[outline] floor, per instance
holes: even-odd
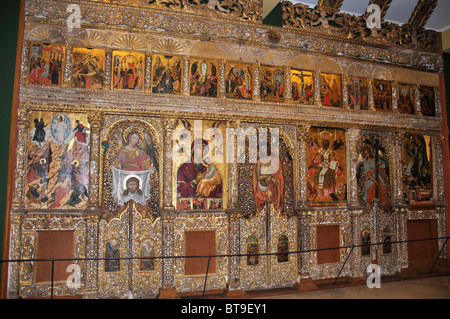
[[[282,294],[270,296],[264,296],[265,299],[450,299],[450,276],[437,276],[439,277],[420,278],[389,282],[384,282],[381,278],[380,288],[370,288],[366,285],[362,285],[351,287],[330,289],[317,291],[291,294]]]

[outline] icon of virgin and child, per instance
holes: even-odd
[[[145,205],[150,198],[151,191],[150,186],[151,175],[158,170],[157,150],[153,143],[150,133],[140,130],[133,130],[132,128],[124,131],[124,134],[115,134],[116,139],[121,140],[121,147],[112,158],[113,187],[112,194],[117,204],[124,205],[131,200],[140,205]]]
[[[180,198],[221,198],[223,193],[223,187],[222,178],[218,169],[214,163],[214,156],[210,156],[208,142],[202,139],[197,140],[192,142],[191,151],[191,160],[183,164],[178,168],[177,177],[177,193]]]

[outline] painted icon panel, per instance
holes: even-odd
[[[142,213],[149,214],[153,212],[158,201],[158,190],[159,152],[157,146],[157,137],[153,127],[146,122],[141,120],[122,120],[117,122],[112,126],[107,134],[107,139],[103,141],[104,153],[104,193],[103,204],[105,212],[105,218],[116,213],[116,207],[123,208],[132,200],[137,206],[137,209]]]
[[[403,191],[405,203],[413,205],[418,204],[433,204],[433,193],[432,170],[431,136],[423,135],[407,134],[404,139],[402,153],[403,175]]]
[[[259,262],[259,255],[258,257],[259,251],[259,241],[257,237],[255,236],[250,236],[247,240],[247,250],[246,254],[248,255],[247,258],[247,265],[257,265]]]
[[[420,86],[420,93],[421,111],[424,116],[435,116],[436,114],[435,94],[434,89],[433,87],[422,86],[421,88]]]
[[[368,101],[369,91],[368,80],[364,78],[354,77],[348,77],[347,82],[348,102],[350,109],[363,110],[367,110],[369,107]]]
[[[112,90],[129,90],[142,91],[144,87],[145,59],[145,54],[137,52],[117,51],[113,51],[112,72]]]
[[[359,155],[357,167],[357,178],[359,191],[361,195],[362,200],[365,205],[372,205],[373,200],[377,199],[382,206],[386,207],[389,205],[390,187],[390,170],[387,152],[381,141],[376,136],[368,136],[370,137],[365,137],[360,141],[359,150],[360,154]]]
[[[399,83],[398,86],[398,108],[400,113],[407,114],[415,114],[415,89],[413,85],[403,84]]]
[[[165,94],[182,94],[183,67],[183,59],[181,56],[171,55],[164,55],[158,54],[152,56],[152,93]]]
[[[140,257],[155,257],[155,244],[153,240],[146,240],[142,242],[141,247],[141,253]],[[140,260],[140,270],[143,271],[153,271],[155,268],[155,260],[157,259],[147,259],[143,258],[141,259]]]
[[[307,183],[307,195],[310,206],[333,206],[346,204],[347,200],[347,181],[346,146],[345,131],[340,129],[316,127],[312,127],[309,133],[309,137],[307,143]]]
[[[391,83],[388,81],[378,80],[374,80],[372,89],[373,93],[374,102],[374,106],[377,111],[392,111],[392,98]]]
[[[294,102],[298,102],[302,104],[306,104],[311,105],[314,103],[314,73],[310,71],[296,70],[292,68],[291,74],[292,98]]]
[[[215,60],[200,58],[191,58],[190,63],[190,96],[195,96],[218,97],[218,78],[219,62]]]
[[[116,272],[120,271],[120,249],[121,249],[119,240],[113,239],[107,242],[105,249],[105,272]]]
[[[226,153],[225,130],[226,123],[219,121],[207,121],[182,119],[174,133],[173,152],[174,156],[173,161],[174,206],[178,209],[196,210],[201,209],[219,209],[226,208],[224,200],[226,193],[226,176],[227,168],[225,156]]]
[[[43,112],[34,111],[31,115],[32,120],[29,127],[28,159],[26,202],[26,206],[30,208],[49,209],[79,209],[86,208],[88,199],[89,171],[89,150],[90,128],[86,114]]]
[[[273,209],[282,214],[288,215],[292,213],[293,209],[292,195],[293,193],[293,164],[292,155],[289,150],[283,137],[280,137],[278,128],[272,128],[267,131],[267,137],[264,137],[265,128],[260,128],[258,134],[259,145],[257,150],[258,157],[253,165],[253,190],[254,202],[258,211]]]
[[[280,102],[284,101],[284,69],[275,67],[267,66],[260,66],[260,96],[262,101],[267,101]]]
[[[362,231],[361,236],[361,255],[364,256],[370,256],[370,252],[371,248],[370,243],[371,245],[371,240],[370,231],[367,229],[366,229]]]
[[[321,81],[320,85],[321,91],[321,101],[323,106],[341,107],[342,103],[342,91],[341,76],[335,74],[321,73]]]
[[[390,229],[386,228],[383,231],[383,243],[382,250],[383,254],[391,254],[392,252],[392,237]]]
[[[225,81],[225,95],[227,98],[251,100],[253,96],[253,68],[252,64],[240,63],[233,63],[231,62],[226,64]]]
[[[72,87],[91,89],[100,89],[103,87],[105,72],[105,50],[101,49],[81,48],[74,48],[72,56]]]
[[[277,262],[279,263],[288,262],[289,260],[289,253],[288,255],[289,249],[289,240],[287,236],[286,235],[282,235],[278,238],[277,249],[277,254],[278,252],[277,258]]]
[[[30,48],[29,64],[28,68],[29,72],[27,80],[27,84],[33,84],[55,86],[60,86],[63,81],[63,73],[65,61],[65,47],[61,45],[55,44],[31,43]]]

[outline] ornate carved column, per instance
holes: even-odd
[[[225,60],[221,60],[219,66],[219,73],[218,94],[218,98],[225,98],[226,89],[225,86],[225,72],[226,62]]]
[[[321,82],[320,71],[315,70],[314,73],[314,105],[317,106],[322,106],[321,99]]]
[[[24,207],[25,191],[26,179],[27,159],[28,149],[27,151],[28,129],[30,121],[30,116],[31,112],[29,110],[20,108],[18,111],[17,122],[17,137],[15,146],[16,150],[15,159],[16,159],[15,166],[15,174],[14,193],[12,207],[14,209],[19,209]]]
[[[112,58],[113,50],[109,48],[105,50],[105,75],[104,79],[103,88],[107,90],[111,90],[112,84]]]
[[[347,84],[348,78],[348,74],[345,72],[342,76],[341,82],[342,90],[342,103],[343,109],[350,109],[350,105],[348,97],[348,89]]]
[[[436,206],[444,207],[446,205],[445,200],[445,182],[443,178],[445,176],[444,173],[443,150],[444,138],[441,134],[432,136],[432,144],[434,175],[435,176],[434,180],[434,188],[436,192],[435,198],[436,202]]]
[[[310,229],[306,211],[309,206],[307,196],[307,145],[306,143],[309,136],[310,125],[298,125],[296,134],[297,136],[297,157],[297,163],[294,162],[294,168],[297,167],[297,169],[294,173],[294,184],[299,186],[294,187],[295,207],[297,210],[298,226],[297,236],[298,246],[297,250],[308,250],[310,246],[309,241]],[[298,272],[302,278],[300,283],[302,286],[304,282],[310,281],[309,275],[308,260],[309,254],[301,253],[298,257]]]
[[[436,117],[441,118],[442,114],[441,96],[439,87],[435,87],[434,89],[435,101],[435,107]]]
[[[285,77],[284,90],[284,96],[285,102],[290,103],[292,102],[292,93],[291,74],[291,68],[289,67],[285,67],[284,70]]]
[[[311,243],[312,237],[315,241],[315,236],[310,225],[311,223],[310,212],[301,212],[297,214],[298,220],[298,250],[305,251],[315,248],[311,247]],[[310,278],[311,274],[311,267],[313,256],[313,252],[308,252],[299,254],[298,261],[298,270],[301,277],[301,281]]]
[[[173,118],[163,118],[162,122],[164,130],[163,152],[163,161],[164,165],[163,178],[163,209],[174,209],[172,202],[173,193],[172,186],[172,178],[173,162],[172,157],[173,145],[172,136],[173,132],[176,127],[178,120]]]
[[[152,61],[152,57],[151,52],[145,52],[145,74],[144,79],[145,77],[144,86],[144,91],[149,92],[151,92],[151,75]]]
[[[257,62],[254,66],[254,72],[253,91],[253,100],[255,101],[259,101],[261,100],[260,93],[260,64],[258,63]]]
[[[355,154],[358,152],[357,145],[360,133],[360,129],[351,128],[347,130],[346,138],[347,144],[346,146],[347,150],[347,176],[348,180],[347,195],[347,199],[349,207],[357,207],[361,206],[358,195],[358,187],[356,175],[357,175],[357,162],[358,158]]]
[[[163,211],[161,215],[162,221],[162,256],[167,257],[174,256],[174,216],[172,211]],[[176,291],[174,285],[174,264],[175,262],[173,258],[166,258],[162,260],[162,288],[160,291],[159,298],[176,298]]]
[[[398,104],[398,83],[397,81],[393,81],[392,83],[391,81],[392,99],[392,111],[395,113],[399,113]]]
[[[72,74],[71,70],[72,62],[73,50],[73,46],[71,45],[66,45],[65,65],[64,69],[63,80],[63,87],[69,87],[71,86]]]
[[[240,257],[230,257],[228,265],[228,286],[227,297],[237,297],[245,295],[245,292],[240,289]],[[240,222],[241,214],[238,212],[230,212],[228,216],[229,230],[228,240],[228,244],[229,254],[240,254]]]
[[[400,209],[396,208],[397,222],[397,241],[403,241],[407,240],[407,209]],[[398,264],[400,268],[407,268],[409,264],[408,259],[407,243],[397,243]]]
[[[183,72],[182,95],[189,96],[190,94],[190,90],[189,71],[189,65],[190,61],[189,56],[183,56]]]
[[[11,221],[10,226],[11,230],[10,234],[11,234],[10,246],[11,248],[8,257],[10,259],[19,259],[24,258],[22,255],[23,251],[22,238],[22,231],[23,217],[19,214],[15,214],[11,216]],[[9,269],[8,272],[8,277],[7,298],[15,299],[19,297],[19,286],[21,273],[20,268],[24,269],[24,267],[30,270],[30,277],[31,275],[31,267],[26,267],[26,265],[30,265],[30,262],[24,263],[11,263],[7,265]],[[7,280],[6,278],[3,280]]]
[[[421,109],[421,107],[420,92],[418,84],[414,89],[414,100],[415,114],[419,115],[423,115]]]
[[[403,204],[403,193],[402,170],[402,158],[400,154],[402,154],[402,145],[404,138],[404,134],[399,132],[393,132],[392,141],[393,139],[392,150],[392,154],[399,154],[399,156],[392,156],[393,166],[393,185],[392,183],[393,191],[393,203],[397,208]]]
[[[237,165],[238,165],[237,161],[235,160],[237,156],[235,156],[234,162],[229,162],[228,159],[224,159],[227,161],[228,179],[228,196],[227,209],[233,209],[238,207],[238,169]],[[228,121],[227,124],[228,128],[232,129],[236,129],[241,126],[241,122],[239,120],[235,121]],[[233,140],[233,145],[237,144]],[[231,154],[230,150],[227,151]]]
[[[294,184],[299,186],[294,188],[295,192],[295,207],[304,208],[308,207],[307,192],[307,151],[306,142],[309,136],[310,125],[298,125],[297,128],[297,156],[298,162],[294,163],[294,167],[298,167],[297,172],[294,172]]]
[[[86,219],[86,258],[98,258],[98,228],[101,204],[100,193],[99,177],[101,173],[100,160],[100,153],[101,147],[100,134],[103,124],[103,112],[88,112],[88,121],[90,125],[90,143],[89,166],[90,170],[89,179],[89,197],[88,208],[90,212]],[[85,298],[98,298],[98,260],[86,260],[85,289]]]
[[[99,219],[99,215],[89,215],[86,219],[86,258],[95,258],[92,260],[87,260],[85,268],[85,293],[84,298],[89,299],[98,299],[98,267],[99,261],[94,259],[99,257],[98,254]]]
[[[89,178],[89,203],[88,205],[89,209],[94,211],[99,209],[101,205],[100,200],[100,193],[99,177],[101,173],[100,160],[100,148],[101,150],[100,132],[102,128],[103,122],[103,112],[94,111],[88,113],[88,121],[90,125],[90,150],[89,161],[90,159],[89,167],[90,171]]]
[[[369,110],[374,111],[375,111],[375,105],[373,91],[373,79],[369,79],[368,84],[368,92],[369,90],[368,102]]]
[[[236,160],[232,162],[227,159],[228,179],[228,196],[227,209],[229,209],[228,214],[228,254],[240,254],[240,222],[241,212],[237,211],[238,205],[238,164]],[[239,288],[240,286],[240,257],[230,257],[228,265],[228,287],[227,296],[231,298],[245,297],[245,292]],[[236,129],[241,127],[241,123],[238,119],[237,121],[227,121],[228,128]],[[233,140],[233,145],[236,143]]]

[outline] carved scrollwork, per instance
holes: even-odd
[[[431,30],[426,30],[420,27],[409,25],[400,26],[396,24],[385,22],[382,23],[381,29],[368,29],[365,16],[355,16],[330,10],[326,11],[319,8],[310,8],[306,5],[298,4],[293,5],[290,1],[285,1],[282,6],[283,12],[283,26],[288,27],[299,28],[299,29],[322,33],[349,39],[358,40],[363,40],[370,43],[377,44],[394,45],[424,51],[437,53],[439,50],[439,33]]]
[[[206,1],[200,0],[150,0],[148,4],[153,7],[165,9],[173,9],[216,16],[227,17],[237,17],[243,20],[257,21],[262,21],[262,8],[261,1],[257,0],[243,1],[245,0],[210,0]]]

